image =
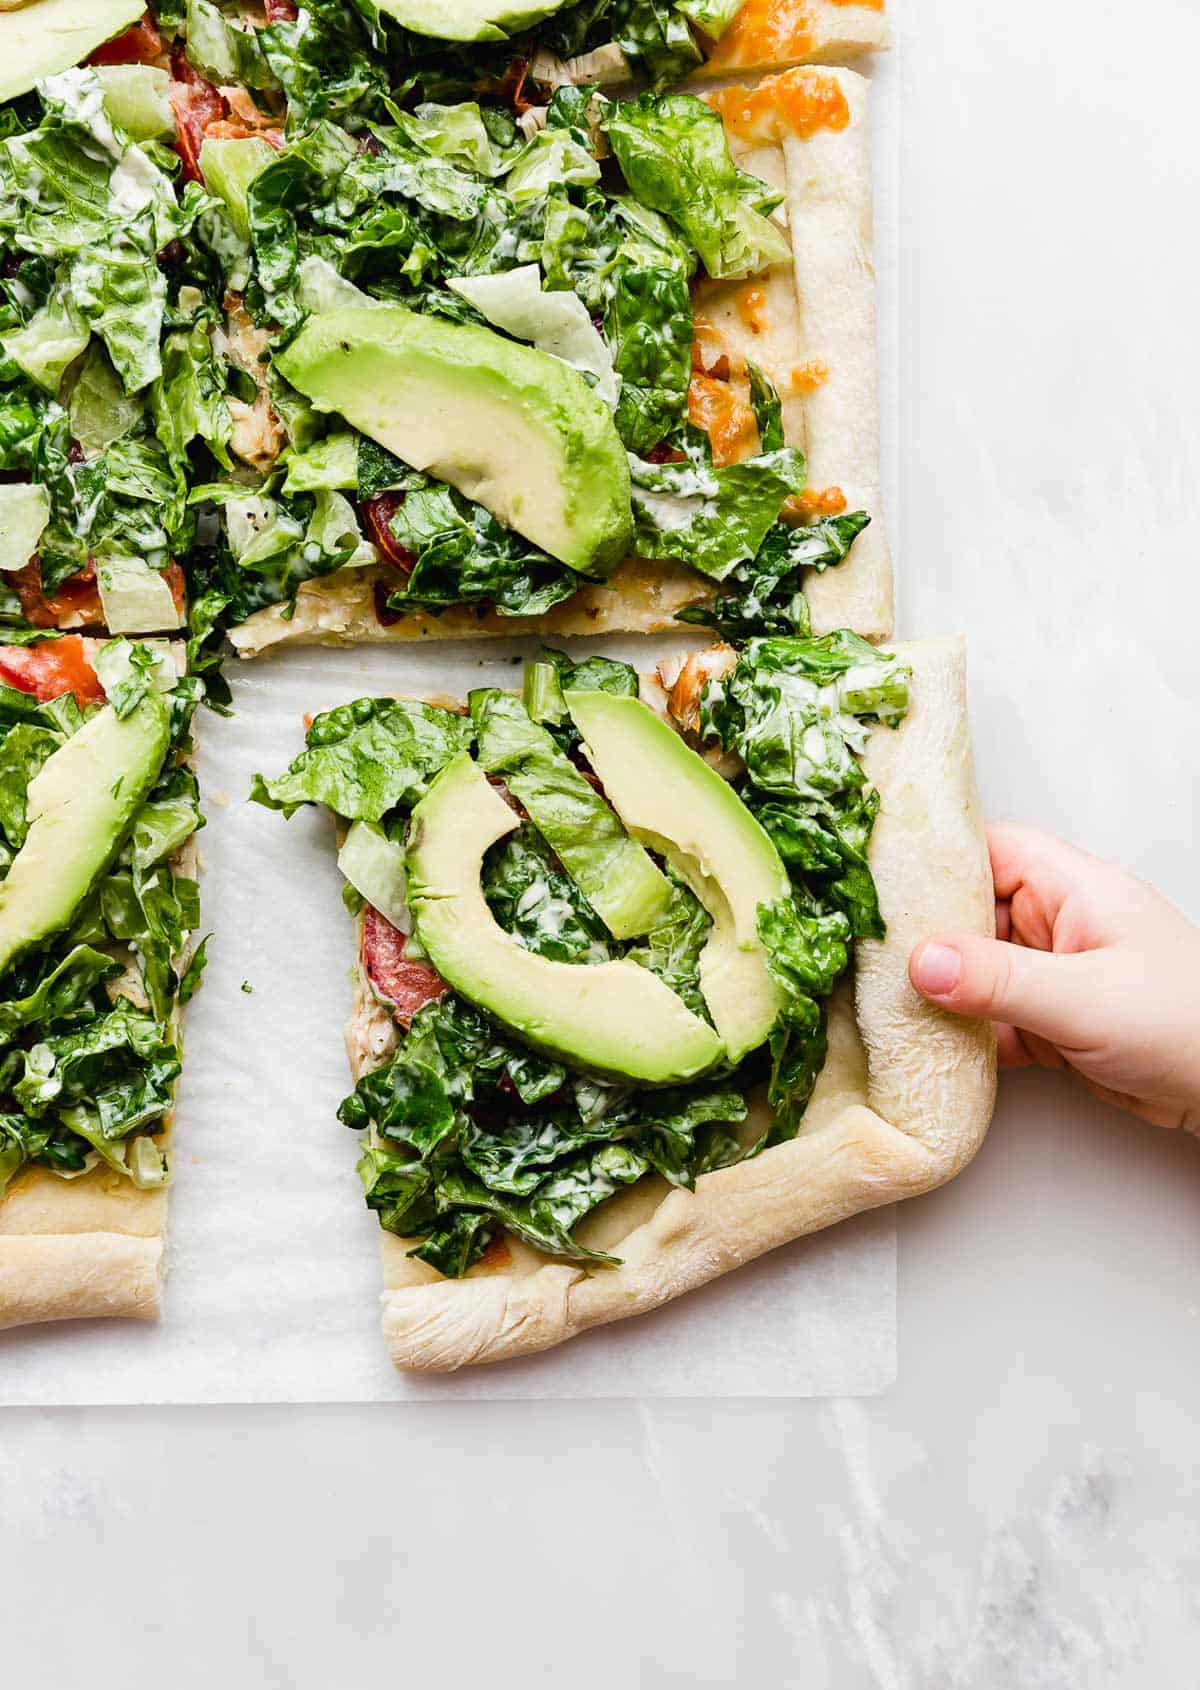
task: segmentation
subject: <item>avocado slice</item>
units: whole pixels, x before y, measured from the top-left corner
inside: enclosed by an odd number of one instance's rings
[[[647,933],[663,915],[671,900],[671,884],[642,847],[629,837],[617,816],[542,727],[533,721],[519,700],[496,689],[481,689],[468,695],[477,733],[479,761],[488,772],[500,774],[607,928],[619,940]]]
[[[294,341],[275,360],[280,372],[320,410],[334,411],[414,468],[432,473],[493,512],[499,520],[581,574],[606,577],[627,553],[632,541],[629,468],[610,410],[576,371],[555,357],[507,339],[487,328],[423,316],[398,305],[345,306],[311,317]]]
[[[571,0],[551,0],[546,4],[506,6],[503,0],[377,0],[379,11],[391,17],[413,33],[444,40],[467,41],[500,41],[522,32],[563,8]]]
[[[0,8],[0,102],[28,92],[44,78],[72,68],[101,45],[137,21],[145,11],[145,0],[34,0],[31,4]]]
[[[773,843],[730,785],[640,700],[605,693],[567,690],[564,701],[583,738],[584,749],[611,802],[631,834],[663,855],[687,882],[712,916],[714,925],[700,960],[700,989],[732,1062],[766,1040],[782,1006],[782,994],[769,973],[757,928],[758,908],[790,895],[789,877]]]
[[[0,975],[18,956],[69,926],[76,910],[111,863],[162,766],[170,740],[170,709],[160,692],[151,692],[122,720],[110,705],[102,708],[50,756],[30,782],[27,791],[28,834],[0,888]]]
[[[591,966],[552,961],[524,949],[495,921],[482,892],[481,871],[486,850],[517,827],[517,818],[470,755],[464,752],[445,766],[412,813],[407,859],[408,902],[418,940],[443,977],[461,995],[502,1022],[533,1048],[599,1075],[663,1086],[691,1079],[713,1067],[725,1055],[719,1036],[650,971],[624,959]]]

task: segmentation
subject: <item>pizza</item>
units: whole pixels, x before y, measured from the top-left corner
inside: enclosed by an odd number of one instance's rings
[[[198,911],[194,833],[201,824],[196,779],[190,768],[190,725],[198,694],[167,645],[66,636],[0,647],[0,825],[5,877],[0,886],[0,1227],[0,1327],[104,1314],[150,1319],[159,1314],[164,1270],[168,1167],[175,1088],[181,1060],[181,1014],[203,968],[203,948],[195,945]]]
[[[292,768],[254,786],[260,803],[331,810],[358,937],[350,1093],[340,1114],[360,1138],[363,1187],[384,1228],[387,1344],[401,1367],[448,1368],[533,1350],[676,1296],[788,1239],[949,1178],[974,1152],[990,1114],[995,1062],[989,1031],[949,1021],[913,998],[903,959],[927,926],[989,930],[991,901],[965,721],[963,651],[953,642],[894,647],[892,571],[880,486],[867,55],[888,44],[884,0],[377,0],[0,0],[0,1323],[159,1310],[180,1015],[201,974],[190,726],[197,704],[230,707],[223,663],[283,645],[695,630],[692,655],[656,675],[544,644],[518,698],[492,688],[464,700],[358,699],[316,718]]]
[[[259,15],[203,0],[145,15],[78,64],[57,62],[81,41],[38,1],[0,15],[0,44],[41,78],[9,105],[15,131],[0,142],[0,224],[9,258],[0,337],[10,375],[0,421],[1,613],[12,626],[152,635],[189,628],[193,665],[215,673],[227,636],[242,657],[282,643],[661,630],[689,620],[721,631],[852,627],[870,639],[892,632],[891,568],[880,495],[867,82],[857,71],[805,65],[702,94],[672,89],[659,65],[640,94],[576,85],[543,45],[525,52],[516,81],[512,42],[433,42],[413,25],[372,32],[343,1]],[[372,372],[382,356],[363,319],[338,371],[312,371],[304,352],[338,311],[407,312],[411,352],[382,411]],[[588,490],[610,485],[627,518],[595,542],[524,519],[560,484],[570,462]],[[828,4],[789,13],[794,52],[773,49],[763,62],[818,56],[881,10]],[[556,427],[512,436],[494,413],[520,418],[519,389]],[[83,9],[93,35],[129,7]],[[429,418],[449,413],[443,434],[423,440]]]
[[[993,1030],[948,1018],[917,998],[906,977],[910,947],[931,928],[993,932],[993,901],[965,719],[964,658],[958,642],[924,642],[883,651],[847,631],[807,639],[770,637],[704,649],[640,679],[625,663],[549,652],[526,669],[522,696],[481,688],[465,702],[363,699],[313,718],[304,750],[278,779],[257,779],[255,797],[286,814],[314,802],[333,810],[357,941],[354,1004],[346,1038],[355,1082],[339,1117],[363,1139],[358,1173],[384,1233],[384,1329],[391,1358],[401,1368],[443,1371],[545,1349],[596,1325],[645,1312],[803,1234],[944,1182],[972,1157],[989,1122],[996,1080]]]

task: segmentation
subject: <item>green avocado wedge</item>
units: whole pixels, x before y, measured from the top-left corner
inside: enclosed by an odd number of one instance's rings
[[[0,888],[0,975],[22,954],[69,926],[78,908],[115,857],[162,766],[170,740],[170,709],[161,694],[152,691],[122,720],[109,705],[102,708],[50,756],[30,782],[27,793],[28,833]]]
[[[626,555],[633,540],[628,461],[608,408],[577,372],[561,360],[479,326],[449,322],[392,305],[346,306],[310,317],[298,336],[274,361],[282,374],[320,410],[334,411],[407,464],[438,477],[491,511],[500,521],[582,575],[605,578]]]
[[[630,838],[612,809],[555,743],[549,732],[531,719],[520,700],[495,689],[480,689],[469,694],[469,703],[478,736],[478,759],[488,772],[497,773],[525,807],[533,823],[615,938],[626,939],[645,934],[663,917],[671,902],[672,886],[641,845]]]
[[[565,703],[583,738],[585,752],[610,801],[631,835],[666,858],[688,884],[713,917],[713,927],[700,960],[700,990],[733,1062],[766,1040],[782,1008],[782,994],[769,973],[758,931],[758,910],[790,895],[788,874],[772,842],[730,785],[666,723],[638,699],[601,692],[565,692]]]
[[[529,6],[505,5],[503,0],[378,0],[378,9],[413,33],[445,40],[473,42],[505,40],[528,29],[564,7],[570,0],[552,0],[547,4]]]
[[[28,92],[41,80],[73,67],[104,43],[135,22],[145,13],[145,0],[34,0],[29,4],[0,6],[0,102]]]
[[[407,858],[408,902],[418,940],[443,977],[462,996],[497,1019],[533,1048],[596,1075],[664,1086],[693,1079],[715,1066],[725,1056],[721,1038],[650,971],[624,959],[591,966],[553,961],[526,950],[497,924],[482,893],[481,872],[486,850],[517,827],[517,817],[489,783],[481,767],[465,752],[446,765],[412,813]]]

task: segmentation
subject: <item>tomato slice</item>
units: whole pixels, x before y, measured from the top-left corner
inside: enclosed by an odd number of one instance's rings
[[[40,561],[36,558],[19,570],[10,572],[7,579],[17,594],[27,621],[36,628],[55,628],[68,621],[85,626],[100,626],[103,622],[103,611],[93,566],[89,564],[85,569],[61,582],[49,597],[43,592]]]
[[[84,640],[78,635],[67,635],[35,646],[9,646],[0,644],[0,680],[13,687],[36,696],[40,702],[47,702],[72,691],[81,707],[104,700],[104,691],[88,658]]]
[[[91,54],[87,62],[92,65],[103,66],[134,64],[150,64],[161,58],[166,48],[163,39],[147,12],[140,21],[98,48]]]
[[[183,162],[185,178],[203,184],[203,179],[199,164],[199,154],[206,132],[211,125],[224,119],[226,115],[226,101],[217,88],[200,76],[178,49],[171,55],[172,80],[169,97],[175,114],[177,134],[174,147]]]
[[[178,563],[171,561],[163,572],[163,576],[171,590],[173,599],[177,612],[182,613],[184,609],[185,589],[185,580],[182,568]]]
[[[410,574],[417,560],[417,554],[398,541],[391,528],[391,521],[404,502],[405,492],[388,492],[362,502],[360,511],[370,539],[385,561],[406,575]]]
[[[407,1029],[416,1013],[427,1004],[441,998],[449,987],[430,963],[405,958],[406,936],[370,904],[365,907],[362,946],[363,967],[378,994],[392,1005],[394,1020]]]

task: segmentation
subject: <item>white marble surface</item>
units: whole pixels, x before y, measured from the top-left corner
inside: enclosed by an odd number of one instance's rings
[[[562,1403],[350,1408],[11,1411],[0,1418],[0,1679],[22,1689],[252,1686],[349,1690],[420,1678],[579,1686],[804,1685],[806,1690],[1182,1690],[1200,1685],[1200,1534],[1195,1523],[1200,1412],[1200,1151],[1132,1127],[1049,1078],[1009,1080],[990,1142],[952,1188],[901,1211],[900,1379],[889,1396],[853,1402]],[[1003,7],[909,0],[904,60],[901,533],[904,632],[963,628],[973,637],[976,738],[989,808],[1055,826],[1139,869],[1200,915],[1190,867],[1197,830],[1197,440],[1195,67],[1200,60],[1200,16],[1191,0],[1158,0],[1151,55],[1137,40],[1141,9],[1086,0],[1008,0]]]

